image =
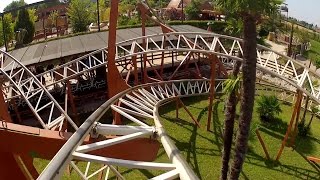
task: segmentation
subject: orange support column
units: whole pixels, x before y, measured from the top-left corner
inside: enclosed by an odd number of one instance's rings
[[[110,14],[112,14],[109,21],[110,25],[109,27],[108,46],[108,52],[107,63],[108,67],[107,72],[107,93],[109,98],[112,97],[120,92],[124,91],[124,90],[129,88],[129,87],[125,81],[121,76],[119,72],[115,63],[116,53],[116,32],[117,24],[118,12],[118,8],[119,0],[113,0],[111,1],[111,5]],[[114,118],[114,124],[121,124],[121,120],[119,114],[114,111],[113,110]]]
[[[255,129],[257,130],[255,131],[259,141],[262,146],[262,147],[267,159],[270,160],[270,157],[268,151],[262,138],[260,134],[259,129]]]
[[[301,107],[301,105],[303,97],[301,92],[301,99],[298,105],[297,110],[296,116],[295,120],[294,129],[291,135],[292,135],[290,143],[291,148],[294,145],[295,141],[298,131],[298,126],[300,117]]]
[[[134,73],[134,77],[135,81],[134,79],[134,85],[138,85],[139,83],[138,75],[137,62],[137,56],[133,56],[132,59],[133,66],[134,70],[133,68]]]
[[[213,55],[209,55],[209,59],[211,59],[211,78],[210,82],[211,86],[210,91],[209,103],[208,112],[207,131],[210,131],[211,123],[212,114],[212,110],[213,102],[215,94],[215,84],[216,68],[217,56]]]
[[[293,113],[289,124],[284,138],[282,142],[281,146],[278,152],[276,159],[277,161],[279,160],[285,146],[289,137],[292,132],[292,127],[296,117],[298,110],[300,111],[299,106],[300,103],[301,105],[302,97],[302,93],[299,91],[297,92],[298,96],[297,94],[297,99],[295,104]]]

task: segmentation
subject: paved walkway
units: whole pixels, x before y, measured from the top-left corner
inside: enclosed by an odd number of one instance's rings
[[[268,40],[265,40],[265,42],[271,46],[270,48],[275,51],[278,52],[283,53],[281,54],[286,54],[287,50],[287,46],[286,45],[278,44]],[[320,77],[320,67],[318,70],[315,65],[311,63],[311,65],[310,64],[310,60],[307,59],[302,56],[299,56],[298,54],[297,58],[298,62],[299,62],[303,64],[307,67],[309,67],[310,65],[310,69],[313,71],[315,71]]]

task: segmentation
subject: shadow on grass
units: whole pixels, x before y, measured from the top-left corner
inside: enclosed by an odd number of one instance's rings
[[[175,123],[185,131],[189,132],[187,137],[185,137],[184,141],[181,141],[181,137],[171,137],[179,149],[184,155],[187,161],[192,167],[199,178],[203,178],[200,173],[199,166],[201,167],[199,160],[202,158],[198,155],[221,156],[223,125],[224,116],[221,116],[221,105],[222,101],[216,100],[213,106],[212,123],[212,134],[209,136],[204,135],[204,128],[206,128],[208,109],[208,107],[200,107],[195,104],[202,100],[206,100],[208,98],[203,96],[204,97],[189,98],[184,102],[187,107],[196,109],[198,114],[197,119],[201,124],[201,130],[188,118],[185,119],[187,120],[171,118],[166,115],[162,115],[165,121],[170,121]],[[279,162],[271,160],[267,160],[263,157],[255,153],[253,149],[250,147],[247,154],[246,163],[250,164],[253,168],[258,167],[285,174],[292,178],[306,179],[320,179],[320,175],[318,171],[314,169],[306,167],[301,167],[290,164],[283,164]],[[261,131],[268,135],[281,141],[282,140],[287,129],[287,123],[282,121],[281,119],[276,119],[271,123],[264,123],[256,122],[255,126],[262,126]],[[302,153],[312,154],[315,150],[314,146],[320,143],[318,139],[309,137],[306,139],[297,137],[296,142],[296,150]],[[198,147],[200,138],[212,143],[217,148],[208,148]],[[171,112],[175,110],[175,102],[167,105],[165,109],[162,108],[160,115],[166,112]],[[250,177],[244,171],[241,172],[243,179],[249,179]],[[250,137],[255,137],[253,133]],[[251,127],[252,130],[257,128]],[[208,164],[214,166],[218,165]],[[219,105],[220,105],[220,109],[218,110]],[[220,118],[218,117],[220,112]],[[251,142],[253,140],[249,138]]]
[[[318,170],[312,170],[298,167],[290,165],[282,164],[281,162],[273,160],[267,160],[263,157],[253,152],[249,152],[246,157],[246,161],[245,162],[254,166],[265,168],[271,170],[280,172],[289,176],[295,177],[299,179],[308,179],[317,180],[320,178],[320,174]],[[265,166],[255,162],[257,161],[264,162]],[[298,153],[301,155],[303,154]]]
[[[180,151],[184,152],[186,160],[192,167],[194,171],[201,180],[201,175],[199,166],[200,162],[198,162],[198,155],[221,156],[221,147],[222,141],[221,137],[222,133],[222,128],[218,114],[218,109],[220,101],[215,101],[213,106],[212,117],[212,126],[213,130],[210,134],[212,133],[213,137],[207,137],[202,133],[206,133],[205,129],[206,129],[208,111],[208,107],[201,108],[192,106],[193,104],[197,103],[201,100],[206,100],[208,97],[201,97],[197,98],[188,98],[188,101],[184,101],[185,105],[188,107],[194,108],[200,110],[200,111],[196,119],[201,125],[201,130],[193,122],[189,120],[179,119],[173,118],[166,115],[161,115],[161,117],[165,119],[162,120],[173,122],[177,124],[181,128],[192,133],[185,138],[190,138],[186,141],[179,140],[179,137],[174,137],[170,136],[172,140],[173,140]],[[197,143],[203,140],[208,141],[214,145],[218,149],[210,148],[205,148],[197,146]],[[175,105],[176,104],[172,103],[164,109],[167,110],[161,110],[161,114],[163,114],[171,108],[175,110]]]
[[[220,103],[222,102],[220,101],[216,101],[213,105],[212,116],[212,120],[211,118],[213,129],[213,133],[215,141],[215,143],[219,149],[219,151],[222,151],[221,146],[222,148],[222,144],[223,130],[223,126],[220,122],[218,111],[219,102]]]
[[[279,119],[274,123],[265,124],[267,123],[260,123],[262,124],[262,128],[260,128],[260,131],[272,137],[281,141],[283,140],[287,129],[287,124]],[[300,137],[302,136],[297,135],[295,142],[294,149],[302,153],[307,154],[312,154],[317,152],[315,152],[317,144],[320,144],[320,141],[317,139],[309,136],[305,137]],[[290,137],[287,141],[287,143],[291,142]]]
[[[319,140],[315,138],[308,136],[305,137],[297,136],[295,143],[295,147],[294,147],[297,152],[305,154],[312,154],[310,155],[317,153],[316,150],[316,146],[320,144]]]
[[[277,133],[285,134],[288,126],[287,122],[282,121],[282,119],[278,118],[274,118],[271,122],[267,122],[261,121],[261,126],[265,128],[270,129],[272,131],[279,132]]]

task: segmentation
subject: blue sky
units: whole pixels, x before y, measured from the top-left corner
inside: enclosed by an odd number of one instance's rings
[[[320,25],[320,0],[286,0],[286,2],[288,5],[289,12],[289,16],[297,18],[297,19],[307,21],[307,22],[317,24],[319,27]]]
[[[289,9],[289,16],[291,16],[301,20],[304,20],[310,23],[318,24],[319,27],[320,25],[320,0],[285,0],[288,5]],[[11,2],[13,1],[11,0],[0,0],[0,10],[2,13],[3,8]],[[25,2],[30,3],[37,2],[40,0],[25,0]]]

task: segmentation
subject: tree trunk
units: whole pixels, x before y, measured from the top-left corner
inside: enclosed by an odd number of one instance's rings
[[[309,100],[309,96],[306,97],[306,102],[305,103],[303,116],[301,122],[304,126],[305,123],[305,118],[308,106]]]
[[[226,180],[228,175],[229,165],[229,163],[231,151],[233,137],[234,123],[236,112],[236,106],[238,101],[237,94],[236,96],[237,90],[235,89],[230,92],[226,106],[225,115],[225,119],[226,117],[224,124],[223,144],[222,161],[221,174],[220,179],[222,180]],[[235,77],[237,77],[240,70],[241,62],[236,60],[232,74]]]
[[[243,85],[241,101],[241,112],[239,120],[239,131],[237,137],[235,148],[235,155],[232,166],[229,179],[233,180],[238,179],[244,162],[245,156],[247,150],[250,127],[251,122],[254,103],[255,92],[256,70],[257,55],[256,51],[257,45],[256,36],[257,38],[256,27],[256,19],[253,15],[247,14],[243,16],[244,29],[244,33],[243,50],[244,54],[242,70],[243,76]]]

